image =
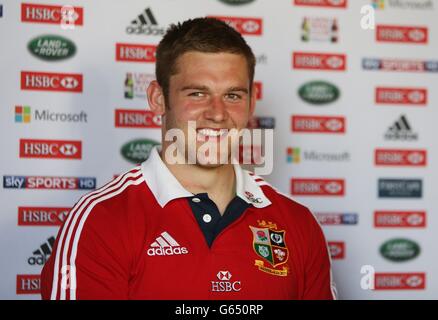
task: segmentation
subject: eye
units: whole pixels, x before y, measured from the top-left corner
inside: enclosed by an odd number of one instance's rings
[[[230,100],[235,101],[240,100],[242,98],[241,95],[239,95],[234,93],[230,93],[226,95],[226,98]]]
[[[202,92],[192,92],[188,94],[189,96],[194,97],[203,97],[206,95]]]

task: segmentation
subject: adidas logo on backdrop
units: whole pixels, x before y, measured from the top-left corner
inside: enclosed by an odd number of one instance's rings
[[[385,139],[390,140],[394,140],[413,141],[418,140],[418,134],[413,132],[411,127],[405,115],[402,115],[387,131],[385,134]]]
[[[156,36],[163,36],[165,33],[165,29],[159,26],[158,25],[157,21],[150,8],[146,8],[137,18],[131,21],[131,25],[126,28],[126,32],[129,34],[147,35]]]
[[[53,236],[49,238],[48,238],[46,242],[41,245],[38,249],[33,252],[33,256],[31,256],[28,260],[29,265],[40,265],[40,266],[44,265],[49,258],[52,252],[52,249],[55,242],[55,238]]]

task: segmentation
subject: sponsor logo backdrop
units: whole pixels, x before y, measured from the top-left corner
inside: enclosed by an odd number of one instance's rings
[[[399,299],[435,298],[438,291],[438,260],[435,255],[438,232],[436,191],[438,187],[436,128],[438,97],[435,88],[438,83],[438,0],[190,0],[108,1],[62,0],[26,1],[0,0],[0,84],[1,171],[0,212],[0,299],[39,299],[39,272],[51,253],[54,239],[69,210],[81,195],[100,186],[147,157],[152,146],[160,140],[161,120],[150,113],[144,91],[154,77],[155,47],[170,23],[198,16],[211,16],[224,20],[242,33],[254,50],[258,62],[255,79],[259,91],[256,117],[249,123],[252,128],[274,128],[274,172],[265,178],[298,201],[310,207],[323,226],[333,260],[333,273],[341,299]],[[361,29],[361,9],[365,4],[375,8],[376,29]],[[363,287],[365,278],[371,286]]]

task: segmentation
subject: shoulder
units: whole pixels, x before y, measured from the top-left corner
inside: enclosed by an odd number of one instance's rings
[[[137,166],[126,172],[99,188],[82,196],[71,210],[69,215],[72,215],[74,220],[88,221],[95,220],[116,220],[121,217],[126,210],[120,210],[120,208],[126,207],[131,197],[135,196],[141,189],[144,182],[141,167]]]
[[[294,224],[298,223],[301,225],[306,225],[309,227],[315,227],[320,228],[319,223],[316,218],[308,207],[300,203],[291,197],[282,192],[261,177],[253,174],[249,172],[249,173],[268,199],[271,201],[271,205],[274,210],[280,211],[283,217],[288,220],[294,223]]]

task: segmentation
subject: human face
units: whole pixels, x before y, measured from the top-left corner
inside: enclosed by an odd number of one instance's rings
[[[181,129],[188,138],[188,121],[194,121],[196,125],[196,151],[206,142],[219,144],[221,140],[230,138],[224,129],[230,130],[234,128],[238,130],[245,128],[254,109],[255,97],[255,88],[250,89],[250,80],[246,60],[243,55],[228,53],[211,53],[189,52],[182,55],[177,61],[177,73],[171,76],[169,83],[168,105],[165,111],[163,125],[165,131],[175,128]],[[220,153],[229,152],[232,147],[229,142],[227,150],[219,150],[216,159],[220,159]],[[186,138],[184,150],[188,151]]]

